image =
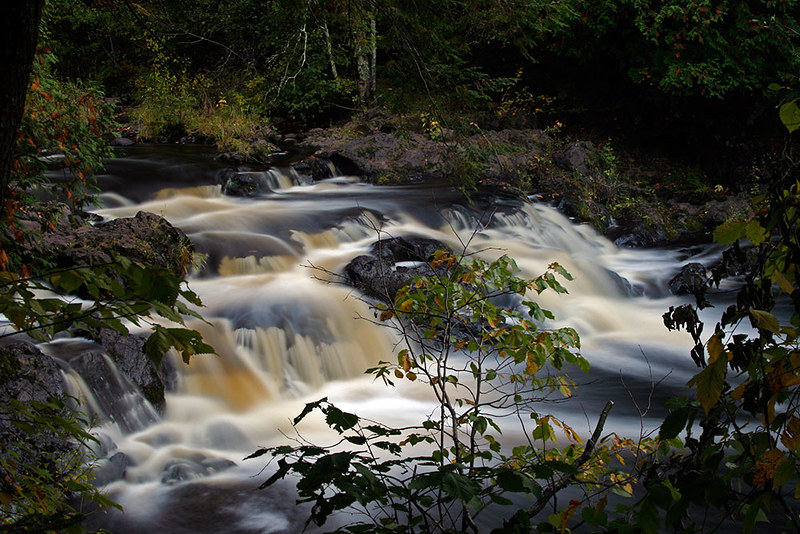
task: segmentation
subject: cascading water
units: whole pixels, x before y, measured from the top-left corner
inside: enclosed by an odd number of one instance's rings
[[[124,513],[93,514],[88,525],[114,532],[140,532],[151,527],[163,532],[297,532],[306,518],[295,509],[292,488],[287,484],[256,492],[264,462],[241,460],[258,447],[286,442],[293,418],[306,402],[326,396],[340,407],[393,425],[419,422],[433,405],[423,386],[409,383],[390,389],[364,376],[364,370],[397,351],[392,331],[371,322],[372,312],[354,289],[341,285],[336,273],[380,237],[407,235],[430,237],[491,259],[505,253],[516,260],[524,276],[535,277],[556,260],[575,276],[566,296],[542,294],[541,305],[555,312],[557,324],[576,327],[593,370],[586,376],[572,376],[581,386],[573,400],[547,408],[583,431],[589,430],[606,400],[618,403],[606,428],[631,435],[659,420],[641,412],[649,402],[655,409],[693,374],[686,336],[666,331],[660,315],[679,300],[666,294],[666,283],[681,264],[677,250],[620,250],[586,226],[575,225],[550,207],[495,193],[474,194],[472,203],[446,186],[373,187],[348,178],[302,186],[291,172],[248,173],[263,186],[256,197],[238,198],[223,195],[216,177],[225,171],[196,151],[184,153],[171,149],[138,148],[110,164],[110,174],[100,177],[103,206],[97,213],[106,218],[131,216],[141,210],[158,213],[186,232],[206,258],[206,266],[189,282],[205,303],[202,314],[215,325],[193,324],[219,354],[196,356],[188,366],[177,360],[178,376],[161,418],[137,396],[142,414],[126,425],[106,417],[98,430],[104,437],[105,470],[124,469],[124,477],[111,477],[105,490],[126,509]],[[108,402],[72,377],[89,407],[103,414]],[[325,431],[323,421],[303,426],[305,438]],[[650,385],[661,382],[653,395]]]

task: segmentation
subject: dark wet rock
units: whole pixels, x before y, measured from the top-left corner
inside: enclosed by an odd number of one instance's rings
[[[95,338],[106,350],[112,358],[118,369],[130,379],[159,413],[163,413],[165,406],[164,391],[174,391],[177,385],[178,377],[178,372],[171,360],[163,357],[158,368],[147,355],[145,349],[146,336],[135,334],[124,335],[111,329],[102,328],[95,334]]]
[[[218,457],[207,457],[200,462],[204,469],[206,474],[209,475],[229,469],[236,466],[236,463],[229,459]]]
[[[259,135],[254,138],[245,140],[239,140],[236,144],[235,148],[228,148],[223,150],[218,154],[217,159],[226,162],[234,164],[254,163],[259,164],[268,164],[272,155],[280,152],[279,148],[265,137]],[[271,135],[271,132],[265,132],[264,135]]]
[[[334,170],[335,166],[326,158],[311,156],[301,161],[292,163],[291,166],[300,176],[307,176],[310,180],[317,181],[324,180],[333,177]]]
[[[102,413],[94,415],[117,424],[123,432],[129,433],[143,429],[157,421],[156,413],[132,382],[123,374],[119,372],[110,357],[100,352],[86,352],[71,362],[71,366],[81,377],[93,394]]]
[[[552,142],[547,135],[538,130],[478,131],[458,139],[448,130],[435,130],[429,133],[397,127],[393,123],[372,119],[362,124],[338,130],[314,129],[309,132],[302,144],[317,149],[312,158],[322,162],[330,162],[341,175],[355,175],[377,183],[406,183],[441,179],[451,175],[467,172],[473,174],[478,182],[508,182],[519,174],[527,172],[535,160],[543,155]],[[327,169],[310,162],[308,167],[315,179],[324,179]]]
[[[759,251],[757,247],[750,246],[746,247],[732,247],[724,251],[721,259],[714,269],[720,276],[739,276],[746,275],[753,272],[757,269],[759,261],[758,256]]]
[[[29,343],[17,342],[0,345],[0,445],[0,455],[9,460],[9,455],[19,455],[24,464],[19,469],[24,470],[25,464],[35,465],[48,459],[52,461],[53,456],[67,455],[74,447],[52,430],[37,425],[31,430],[24,429],[12,423],[19,414],[7,411],[11,399],[24,403],[43,403],[52,401],[61,402],[65,401],[65,387],[60,368],[54,360]],[[61,410],[57,415],[68,416],[67,410]],[[0,466],[0,476],[7,476],[5,472]]]
[[[99,487],[103,486],[115,481],[125,479],[126,469],[136,464],[126,453],[118,452],[109,458],[99,461],[97,467],[92,473],[93,479],[92,484]]]
[[[617,287],[623,294],[629,297],[638,297],[644,295],[644,290],[642,287],[634,286],[628,279],[609,269],[604,269]]]
[[[394,263],[407,262],[429,262],[436,251],[441,250],[448,250],[448,247],[439,241],[427,238],[408,236],[404,237],[397,237],[380,240],[372,244],[370,251],[372,255],[390,260]]]
[[[161,482],[167,485],[174,485],[186,481],[202,477],[203,473],[202,466],[190,460],[181,459],[171,461],[166,464],[162,473]]]
[[[64,382],[59,368],[54,360],[29,343],[11,343],[0,346],[0,400],[0,404],[6,404],[11,398],[24,402],[32,401],[45,402],[51,398],[61,399],[64,395]]]
[[[699,263],[693,262],[687,264],[682,267],[678,274],[673,277],[668,284],[671,292],[675,295],[701,295],[705,289],[708,281],[708,277],[705,267]]]
[[[74,209],[66,204],[55,201],[47,201],[28,206],[23,205],[15,215],[23,227],[31,233],[26,237],[38,244],[39,235],[47,232],[58,231],[64,231],[74,227],[84,225],[95,217],[91,214]],[[16,236],[9,235],[10,242],[17,241]],[[24,246],[31,247],[31,243],[20,243]]]
[[[109,145],[113,147],[127,147],[135,145],[135,141],[126,137],[116,137],[109,142]]]
[[[713,200],[704,204],[700,212],[702,216],[703,224],[706,229],[712,230],[726,221],[733,219],[743,220],[753,216],[753,211],[751,206],[744,198],[732,196],[721,200]]]
[[[345,268],[344,273],[349,284],[357,288],[369,296],[385,302],[392,302],[398,290],[416,275],[429,276],[435,274],[429,263],[435,250],[448,250],[447,246],[440,242],[431,239],[415,237],[399,237],[377,241],[371,248],[371,254],[355,257]]]
[[[561,151],[554,154],[553,160],[558,166],[571,173],[577,173],[584,176],[591,175],[597,173],[598,169],[602,169],[603,165],[599,151],[593,143],[586,141],[580,141],[575,143],[571,144]]]
[[[246,197],[254,196],[265,191],[265,186],[254,174],[237,173],[227,179],[222,188],[222,193],[229,196]]]
[[[121,255],[131,260],[168,269],[177,275],[183,276],[191,260],[192,245],[186,235],[163,218],[149,212],[138,212],[135,217],[118,219],[92,226],[84,225],[58,232],[44,234],[33,252],[49,259],[58,266],[69,267],[110,263],[114,260],[114,255]]]
[[[164,467],[161,478],[162,483],[168,485],[174,485],[183,482],[203,477],[208,476],[232,467],[236,465],[233,461],[223,458],[207,457],[198,453],[189,458],[174,459],[168,462]]]
[[[661,168],[632,164],[626,159],[620,159],[606,146],[600,146],[588,141],[578,141],[562,145],[545,133],[534,128],[514,129],[506,122],[497,123],[505,129],[476,129],[459,135],[428,125],[420,128],[420,116],[403,117],[393,116],[384,110],[374,109],[359,115],[341,127],[310,130],[301,145],[315,151],[313,156],[295,165],[297,172],[320,180],[331,176],[331,165],[339,174],[354,175],[378,184],[433,182],[454,178],[458,182],[514,187],[533,192],[541,198],[551,202],[569,217],[590,224],[621,247],[641,247],[707,241],[715,227],[732,217],[745,216],[752,212],[744,198],[733,197],[713,200],[698,195],[696,191],[660,188],[658,178]]]

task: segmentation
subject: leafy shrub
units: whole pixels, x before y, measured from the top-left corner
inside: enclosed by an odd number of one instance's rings
[[[564,366],[588,371],[588,362],[576,352],[580,340],[572,328],[547,329],[543,326],[554,316],[525,296],[547,290],[566,292],[556,277],[571,278],[558,264],[552,264],[546,273],[530,281],[516,277],[516,264],[505,256],[491,262],[438,251],[431,264],[436,276],[417,277],[398,291],[391,306],[378,306],[375,317],[396,327],[404,342],[395,362],[384,362],[367,371],[391,386],[397,380],[425,383],[436,401],[436,408],[418,427],[394,428],[344,412],[325,399],[308,404],[294,422],[296,426],[310,413],[317,410],[341,437],[328,447],[308,442],[259,450],[250,457],[269,455],[277,459],[277,470],[261,487],[266,487],[291,474],[297,475],[300,501],[311,503],[310,521],[322,526],[337,510],[357,511],[353,521],[338,532],[478,532],[474,517],[490,506],[499,526],[501,517],[509,532],[524,530],[551,499],[568,485],[605,483],[625,489],[631,484],[629,477],[608,472],[610,458],[633,444],[613,437],[601,441],[601,432],[612,403],[607,405],[590,440],[585,445],[575,431],[552,415],[541,412],[542,403],[552,392],[569,398],[574,383],[560,371]],[[512,445],[502,444],[501,418],[518,421],[527,440]],[[549,519],[556,528],[564,526],[577,508],[573,505]],[[570,444],[563,448],[554,446],[557,433],[563,433]],[[511,494],[526,494],[523,505],[510,499]]]

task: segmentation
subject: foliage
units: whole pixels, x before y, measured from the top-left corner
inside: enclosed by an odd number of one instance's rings
[[[57,198],[77,206],[90,201],[93,188],[88,177],[102,165],[102,160],[111,156],[111,151],[102,136],[114,125],[110,105],[104,102],[98,89],[69,82],[60,81],[52,74],[56,59],[53,54],[42,49],[34,61],[23,120],[18,135],[16,157],[9,182],[15,188],[9,198],[12,203],[23,200],[19,196],[41,186],[45,179],[44,172],[52,163],[65,177],[47,188]],[[13,210],[6,206],[6,216],[13,216]]]
[[[87,430],[89,424],[80,412],[58,399],[43,401],[30,400],[25,403],[12,398],[8,405],[0,405],[0,418],[17,432],[15,437],[5,434],[4,451],[0,458],[0,530],[11,532],[46,532],[50,531],[79,532],[82,516],[67,504],[70,497],[78,494],[102,507],[119,507],[100,493],[90,482],[92,466],[88,461],[85,453],[96,440]],[[52,450],[35,445],[41,441],[59,444]]]
[[[342,411],[325,399],[311,403],[293,420],[296,426],[313,411],[322,412],[328,425],[340,435],[339,440],[325,447],[299,439],[299,444],[258,450],[251,457],[269,455],[277,459],[277,469],[261,487],[266,487],[291,474],[297,475],[300,501],[311,503],[311,522],[322,526],[337,510],[355,511],[360,519],[347,523],[339,532],[477,532],[476,515],[490,512],[499,526],[502,518],[506,532],[527,531],[532,519],[564,486],[582,484],[592,487],[600,482],[627,490],[632,479],[614,474],[606,467],[611,459],[634,444],[611,436],[601,443],[600,434],[611,403],[605,409],[593,435],[586,445],[572,428],[552,415],[540,412],[540,404],[554,392],[568,398],[575,383],[559,371],[566,367],[588,371],[588,362],[576,352],[580,339],[572,328],[547,329],[544,324],[554,316],[526,297],[527,292],[566,291],[557,278],[572,278],[561,266],[552,263],[546,273],[532,280],[519,279],[515,262],[504,256],[492,262],[438,251],[431,264],[437,275],[416,278],[399,290],[391,306],[379,305],[375,316],[397,329],[404,342],[395,362],[383,362],[367,371],[391,386],[398,380],[425,383],[437,403],[421,426],[394,428]],[[524,437],[522,443],[502,444],[503,423],[518,419]],[[551,527],[562,528],[576,509],[572,504],[570,508],[549,517]],[[557,434],[564,434],[569,444],[562,448],[555,445]],[[511,500],[511,494],[526,495],[522,505]]]
[[[148,64],[149,60],[148,50],[142,48],[136,36],[146,32],[139,26],[139,15],[131,2],[105,2],[74,0],[47,0],[44,11],[39,43],[51,51],[59,60],[55,67],[58,78],[69,80],[82,80],[96,84],[110,94],[121,96],[130,93],[138,65]]]
[[[216,102],[189,116],[187,120],[187,127],[193,135],[207,136],[215,140],[218,150],[224,152],[230,152],[244,155],[245,159],[249,159],[256,148],[255,140],[269,131],[265,120],[260,120],[252,113],[247,111],[246,104],[241,96],[235,93],[227,97],[221,94]]]
[[[128,325],[148,324],[154,329],[145,346],[149,357],[157,364],[169,347],[175,347],[187,362],[191,355],[198,353],[214,353],[213,348],[203,343],[198,332],[181,328],[169,328],[155,322],[156,315],[183,326],[185,316],[200,316],[186,304],[202,305],[197,295],[188,288],[185,281],[168,270],[134,262],[122,256],[117,256],[111,264],[53,270],[24,278],[12,272],[0,272],[0,310],[14,330],[0,334],[0,339],[22,332],[39,341],[48,341],[56,334],[65,330],[86,329],[91,332],[103,327],[112,329],[124,335],[128,334]]]
[[[662,439],[685,437],[676,443],[687,448],[652,462],[651,494],[658,485],[657,478],[673,485],[673,499],[655,504],[665,512],[664,523],[668,527],[688,526],[698,521],[690,515],[691,506],[705,507],[742,523],[744,532],[752,532],[757,521],[784,522],[788,530],[800,529],[796,500],[800,492],[800,444],[797,439],[800,434],[800,342],[797,335],[800,328],[800,277],[798,273],[800,254],[800,187],[796,165],[791,162],[785,174],[766,196],[755,200],[767,207],[753,219],[728,221],[716,230],[715,241],[730,246],[712,280],[717,283],[738,265],[748,265],[747,257],[755,259],[736,295],[736,301],[722,313],[713,333],[703,341],[704,325],[691,305],[672,309],[663,317],[668,328],[685,328],[696,342],[691,356],[702,369],[689,383],[698,400],[687,403],[685,398],[671,402],[671,411],[661,427]],[[657,526],[660,519],[651,506],[651,523]],[[703,295],[698,295],[698,308],[708,305]],[[709,521],[719,521],[719,517],[708,517]]]
[[[576,28],[572,35],[578,39],[565,52],[572,54],[584,54],[584,60],[594,57],[599,43],[606,43],[606,48],[617,54],[618,67],[636,83],[657,88],[667,94],[719,98],[734,93],[759,93],[783,74],[796,72],[799,66],[795,49],[799,30],[794,1],[777,2],[761,0],[736,1],[720,0],[669,1],[657,3],[646,0],[626,0],[622,2],[577,2],[586,29]],[[580,45],[580,39],[587,39],[588,43]]]
[[[141,105],[133,111],[134,116],[145,129],[140,133],[145,137],[153,137],[164,136],[168,138],[179,137],[187,132],[187,118],[200,104],[202,81],[188,73],[185,68],[175,68],[172,60],[164,51],[163,47],[157,40],[145,39],[146,45],[152,52],[152,64],[139,79],[139,98]]]
[[[104,137],[112,126],[110,106],[102,101],[102,94],[92,86],[60,80],[54,75],[55,56],[42,48],[34,64],[9,184],[0,237],[0,312],[5,322],[0,339],[22,332],[39,341],[47,341],[58,333],[80,329],[92,331],[105,326],[127,335],[129,325],[148,325],[154,330],[146,345],[147,353],[156,364],[170,346],[178,350],[187,361],[191,354],[213,352],[197,332],[183,328],[184,316],[198,316],[192,307],[202,305],[178,273],[118,256],[111,263],[55,269],[48,258],[34,258],[30,264],[23,263],[28,254],[23,245],[39,237],[18,216],[43,209],[36,197],[48,195],[68,205],[62,215],[77,212],[92,200],[93,174],[111,154]],[[67,504],[67,497],[81,496],[104,505],[114,505],[87,482],[90,469],[83,451],[92,439],[85,428],[85,418],[61,399],[21,402],[14,399],[0,406],[3,419],[19,431],[11,441],[4,441],[0,460],[0,530],[38,532],[59,530],[80,531],[79,517]],[[56,226],[43,215],[42,231],[56,231]],[[54,448],[40,446],[42,436],[57,444]],[[167,327],[157,318],[173,322],[176,327]],[[190,247],[181,247],[176,253],[190,253]],[[190,255],[177,262],[190,260]]]

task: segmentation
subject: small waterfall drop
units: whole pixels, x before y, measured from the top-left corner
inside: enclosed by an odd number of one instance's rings
[[[205,260],[205,266],[189,283],[207,306],[200,311],[212,325],[192,323],[219,354],[195,356],[189,366],[175,359],[179,373],[176,388],[168,393],[164,417],[119,425],[108,454],[122,453],[130,460],[123,476],[110,482],[107,490],[127,508],[124,516],[115,515],[98,524],[123,533],[153,528],[175,532],[208,532],[215,528],[238,533],[295,531],[300,524],[294,507],[286,508],[288,489],[253,492],[262,464],[240,460],[259,446],[286,442],[291,420],[307,402],[326,396],[343,408],[399,426],[421,420],[433,407],[427,391],[417,383],[389,390],[363,372],[381,360],[392,360],[399,347],[395,332],[379,323],[359,292],[342,284],[341,271],[355,257],[366,253],[377,238],[410,235],[437,239],[455,250],[491,259],[506,254],[515,259],[525,277],[536,277],[556,260],[576,278],[567,284],[569,295],[542,294],[538,301],[557,315],[556,325],[575,326],[582,338],[583,352],[593,366],[590,377],[574,376],[584,386],[573,401],[553,408],[580,429],[587,427],[585,413],[595,414],[609,397],[620,404],[609,427],[623,432],[640,424],[628,395],[647,394],[648,383],[665,378],[661,387],[684,383],[693,365],[685,355],[689,340],[662,327],[661,314],[680,300],[665,294],[666,282],[678,267],[677,252],[666,250],[621,250],[587,226],[575,224],[549,206],[484,193],[472,203],[446,186],[373,187],[348,178],[304,185],[296,174],[274,170],[246,174],[263,186],[253,197],[222,196],[218,173],[201,173],[196,183],[171,184],[165,175],[149,189],[126,197],[125,176],[110,176],[102,197],[107,204],[96,213],[107,218],[131,216],[141,209],[160,214],[187,233]],[[197,517],[174,518],[168,506],[196,510]],[[325,423],[311,420],[303,432],[323,432]],[[269,511],[272,515],[256,527],[253,510]],[[86,405],[103,411],[106,402],[95,395]]]

